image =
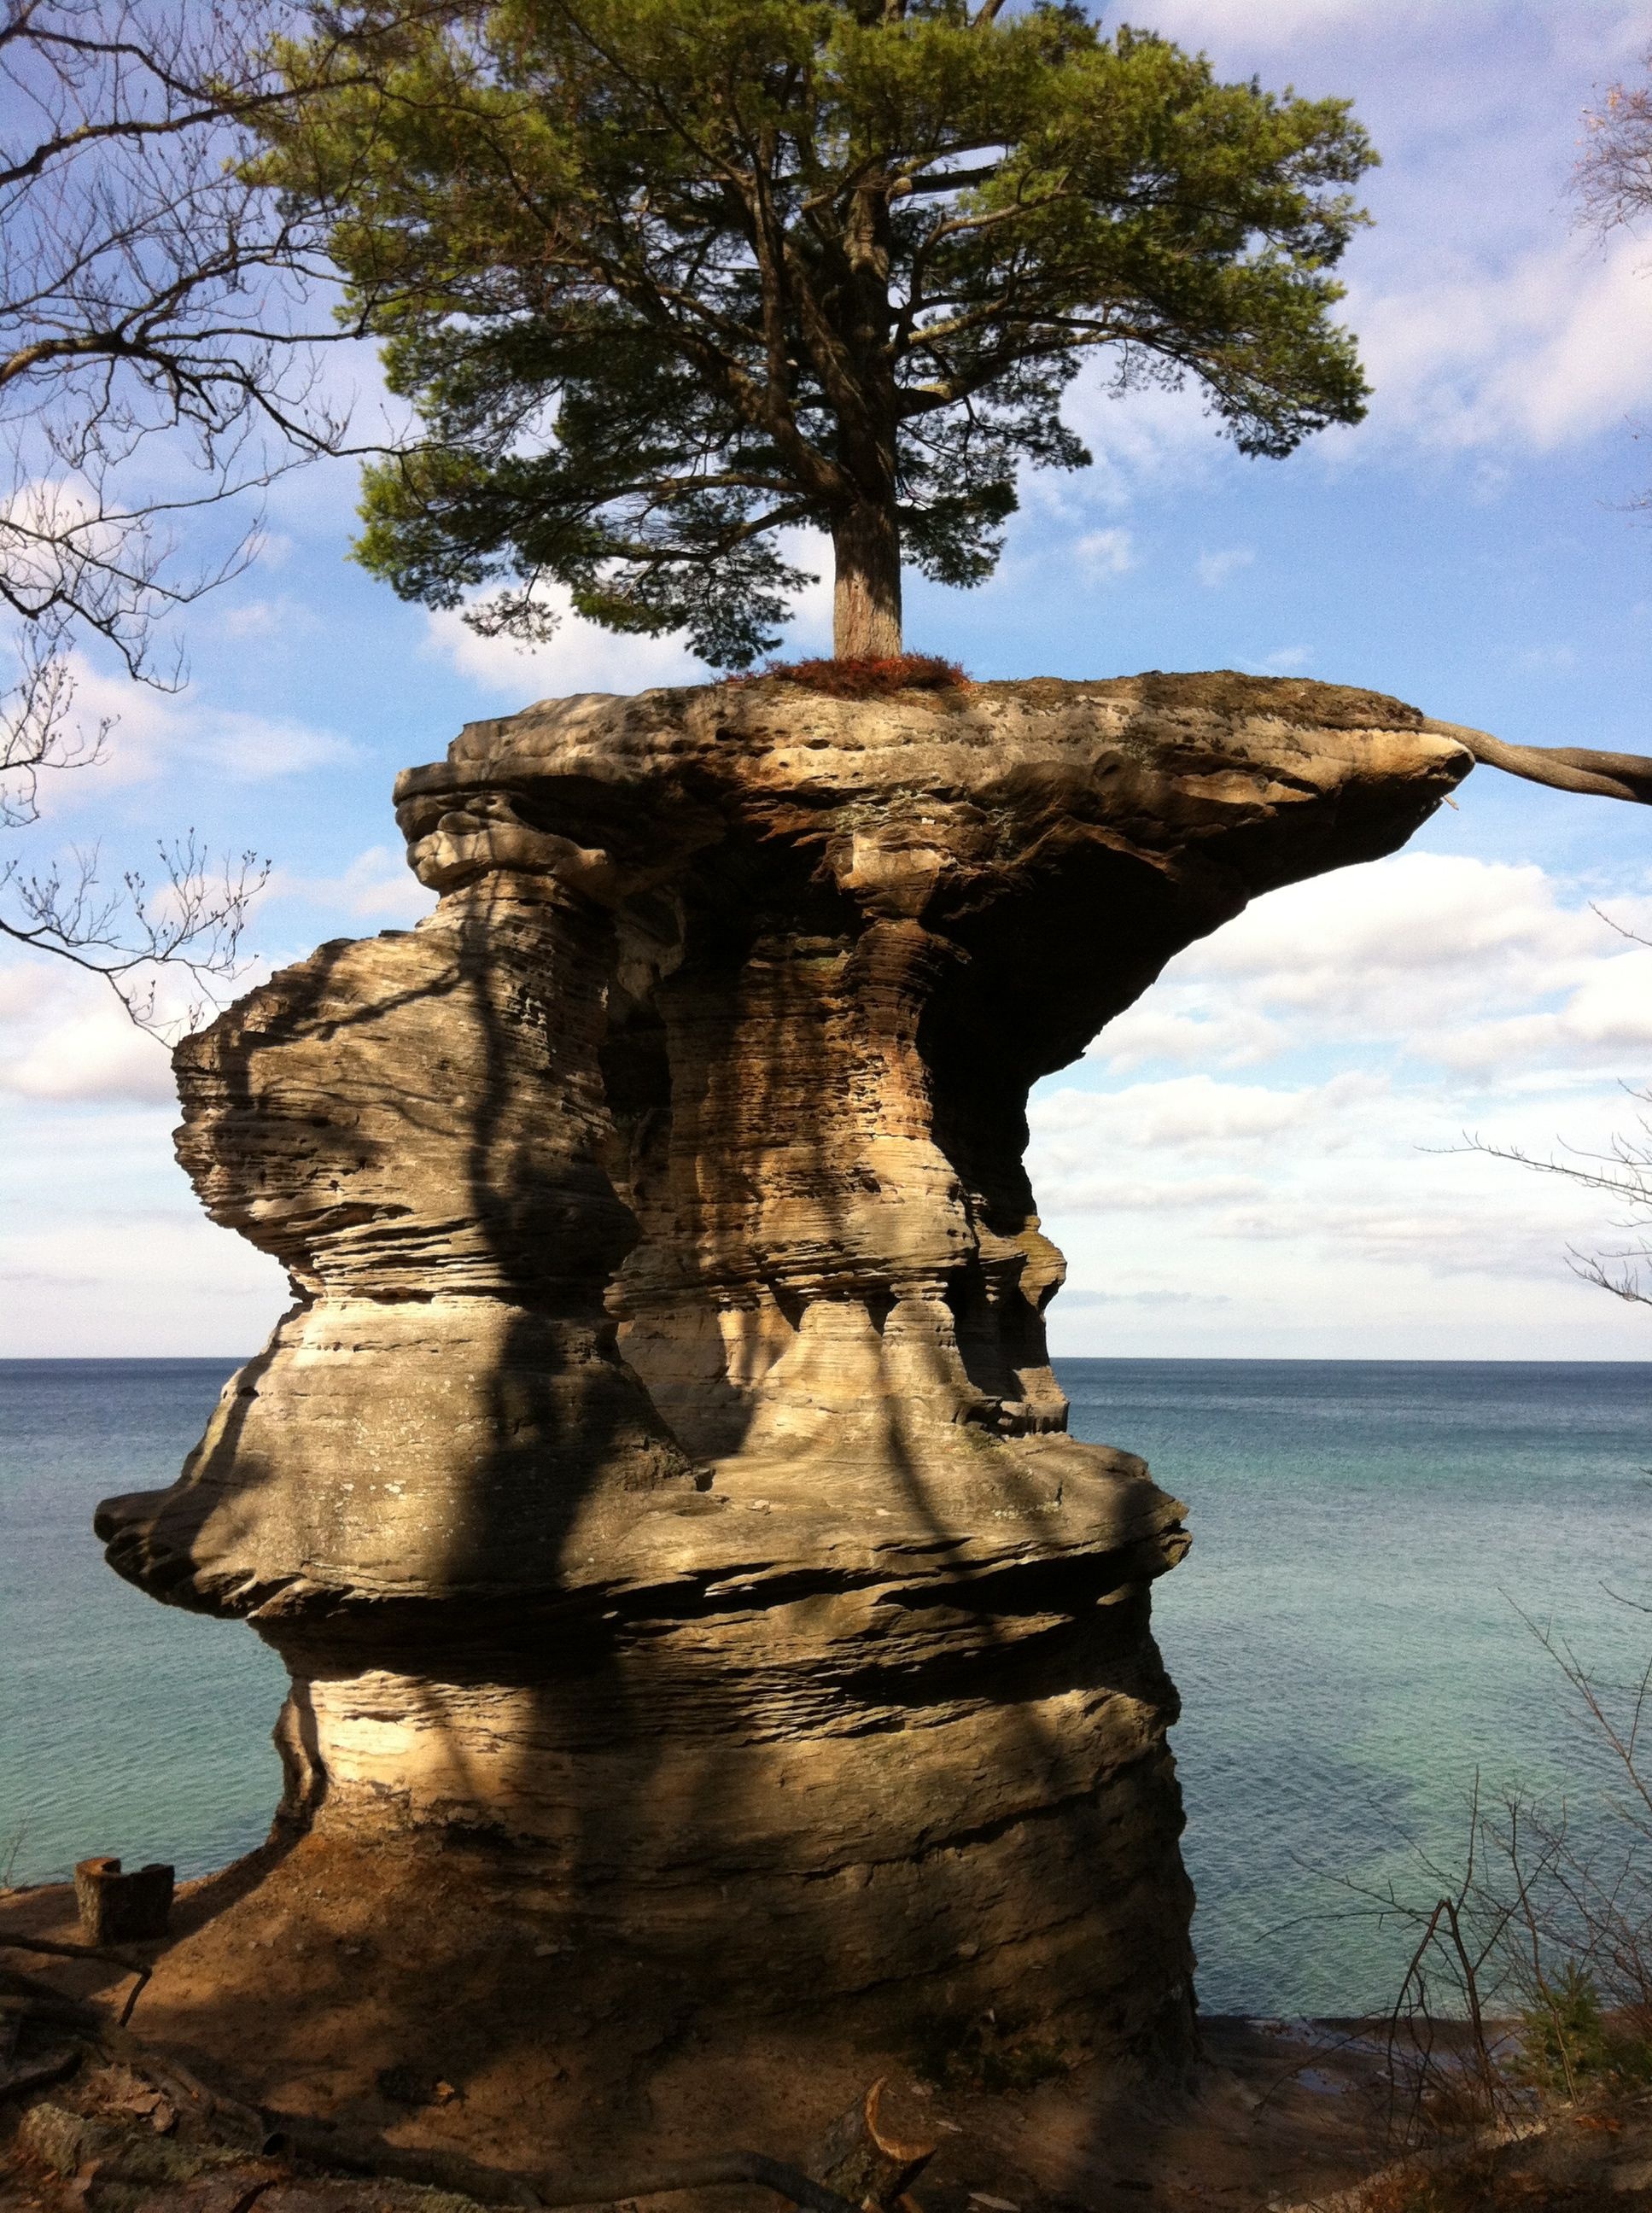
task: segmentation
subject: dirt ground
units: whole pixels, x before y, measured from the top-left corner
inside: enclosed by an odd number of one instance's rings
[[[143,2076],[144,2052],[248,2107],[334,2126],[409,2152],[454,2155],[533,2178],[545,2197],[616,2201],[639,2166],[747,2149],[802,2165],[828,2125],[881,2076],[893,2131],[938,2146],[914,2194],[921,2213],[1133,2213],[1326,2204],[1389,2158],[1393,2094],[1381,2037],[1358,2024],[1204,2021],[1204,2058],[1190,2085],[1153,2088],[1075,2052],[1020,2041],[1000,2022],[943,2023],[924,2055],[823,2046],[801,1992],[794,2015],[750,2023],[723,2049],[712,2045],[686,2000],[641,1963],[628,2001],[598,2015],[582,2002],[580,1946],[479,1855],[375,1856],[371,1880],[338,1844],[313,1837],[181,1889],[166,1942],[139,1948],[154,1969],[132,2014],[127,2064],[84,2061],[59,2082],[0,2105],[0,2141],[31,2102],[179,2143],[212,2137],[210,2121]],[[298,2183],[285,2170],[252,2168],[206,2183],[99,2186],[80,2152],[41,2162],[48,2117],[34,2120],[0,2179],[0,2205],[133,2212],[151,2204],[211,2213],[398,2212],[403,2203],[436,2204],[380,2182]],[[1588,2154],[1583,2197],[1563,2177],[1516,2190],[1511,2204],[1652,2208],[1652,2119],[1578,2129],[1567,2176]],[[58,1995],[119,2010],[133,1980],[105,1963],[0,1954]],[[56,1887],[0,1893],[0,1936],[77,1938],[72,1891]],[[779,2201],[747,2188],[649,2201],[649,2213],[715,2204],[738,2210]],[[1386,2213],[1430,2205],[1425,2182],[1388,2189]],[[1518,2148],[1497,2154],[1511,2173],[1533,2167]]]

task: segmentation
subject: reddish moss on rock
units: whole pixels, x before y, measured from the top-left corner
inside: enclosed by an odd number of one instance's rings
[[[969,689],[971,680],[960,665],[933,655],[904,654],[883,658],[814,658],[787,663],[770,661],[759,671],[728,680],[735,686],[743,686],[770,680],[783,680],[832,697],[863,699],[887,697],[905,690]]]

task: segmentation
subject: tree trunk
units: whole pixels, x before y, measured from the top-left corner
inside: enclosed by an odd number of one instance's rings
[[[893,508],[869,502],[856,506],[834,522],[832,533],[835,562],[833,654],[839,659],[883,658],[899,655],[902,649],[899,528]]]

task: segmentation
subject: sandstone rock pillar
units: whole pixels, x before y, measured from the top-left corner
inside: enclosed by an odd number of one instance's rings
[[[1022,1170],[1027,1091],[1141,993],[1171,954],[1272,886],[1393,849],[1472,764],[1398,702],[1307,683],[1157,676],[1112,683],[1000,685],[855,704],[778,683],[560,700],[464,731],[446,762],[404,775],[396,798],[413,866],[442,901],[414,931],[325,946],[180,1048],[181,1155],[210,1211],[288,1265],[297,1303],[226,1394],[177,1485],[100,1509],[112,1563],[159,1598],[248,1619],[288,1661],[286,1819],[387,1850],[434,1835],[484,1838],[563,1905],[570,1928],[729,2019],[797,2002],[859,2033],[993,2007],[1119,2051],[1186,2049],[1192,1960],[1169,1727],[1176,1706],[1149,1631],[1149,1586],[1186,1548],[1183,1511],[1131,1454],[1076,1442],[1045,1351],[1043,1312],[1063,1276]]]

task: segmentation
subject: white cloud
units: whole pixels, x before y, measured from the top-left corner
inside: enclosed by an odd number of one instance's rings
[[[1222,42],[1224,68],[1242,48],[1292,48],[1292,61],[1301,63],[1300,48],[1317,39],[1345,40],[1349,34],[1397,34],[1406,42],[1436,27],[1481,36],[1489,21],[1515,19],[1578,52],[1598,66],[1609,69],[1638,58],[1649,41],[1645,9],[1621,0],[1522,0],[1513,7],[1508,0],[1269,0],[1259,7],[1254,0],[1158,0],[1149,18],[1156,30],[1183,43]]]
[[[155,1039],[137,1030],[121,1009],[113,1006],[58,1025],[0,1073],[0,1085],[25,1097],[58,1100],[113,1100],[167,1103],[176,1098],[168,1052]]]
[[[46,777],[39,788],[42,814],[64,818],[113,789],[172,777],[185,779],[216,771],[241,782],[257,783],[330,766],[356,758],[357,747],[334,731],[290,717],[223,709],[101,672],[78,655],[71,657],[74,722],[89,736],[107,723],[101,759],[92,768]]]
[[[654,686],[704,682],[707,671],[679,637],[637,637],[612,633],[570,613],[564,614],[554,637],[544,646],[524,646],[509,638],[482,636],[468,625],[456,611],[437,610],[427,613],[427,648],[472,682],[519,705],[536,698],[564,696],[586,692],[632,692]]]
[[[1213,1209],[1266,1198],[1268,1185],[1256,1176],[1208,1174],[1194,1176],[1149,1178],[1113,1175],[1102,1169],[1087,1174],[1082,1167],[1064,1168],[1064,1151],[1068,1161],[1093,1144],[1105,1150],[1105,1142],[1098,1132],[1084,1131],[1078,1148],[1040,1143],[1039,1158],[1045,1173],[1040,1184],[1040,1194],[1067,1210],[1109,1214],[1152,1214],[1189,1211],[1208,1214]],[[1212,1142],[1211,1150],[1219,1149],[1220,1140]]]
[[[356,857],[338,877],[306,877],[285,871],[274,872],[265,893],[266,901],[298,900],[354,919],[393,925],[410,924],[432,910],[436,898],[411,872],[402,848],[377,844]]]
[[[1276,1015],[1184,984],[1173,1002],[1177,985],[1161,983],[1110,1025],[1090,1051],[1120,1072],[1152,1061],[1229,1068],[1254,1065],[1287,1049],[1292,1041],[1290,1029]]]
[[[0,1259],[0,1355],[242,1354],[253,1350],[291,1297],[278,1265],[208,1221],[173,1155],[169,1134],[179,1113],[167,1049],[135,1028],[101,983],[62,962],[39,957],[0,966],[0,1105],[3,1105],[7,1143],[0,1150],[0,1203],[8,1223]]]
[[[1615,935],[1576,888],[1565,887],[1538,868],[1426,853],[1405,853],[1269,894],[1216,934],[1175,958],[1149,998],[1104,1030],[1091,1055],[1120,1072],[1155,1062],[1210,1068],[1254,1067],[1279,1052],[1332,1043],[1509,1081],[1524,1075],[1631,1075],[1652,1058],[1652,953]],[[1652,933],[1652,897],[1628,895],[1612,899],[1613,918]]]
[[[1472,857],[1411,851],[1324,876],[1266,895],[1199,949],[1199,957],[1228,976],[1267,975],[1305,1003],[1325,997],[1335,989],[1368,990],[1383,970],[1461,972],[1466,964],[1518,951],[1529,960],[1548,964],[1608,949],[1611,933],[1583,900],[1567,905],[1558,881],[1537,865],[1483,862]],[[1528,971],[1517,987],[1528,989],[1534,977]],[[1482,988],[1478,973],[1466,988]]]
[[[1433,1041],[1436,1056],[1448,1066],[1486,1076],[1552,1064],[1643,1071],[1652,1059],[1652,950],[1616,955],[1570,988],[1564,1003],[1553,1009],[1471,1024],[1457,1035],[1442,1033]]]
[[[1066,1086],[1037,1099],[1028,1116],[1034,1136],[1048,1157],[1082,1157],[1085,1149],[1099,1144],[1131,1157],[1195,1143],[1201,1149],[1250,1149],[1277,1138],[1291,1128],[1321,1119],[1327,1106],[1338,1109],[1381,1079],[1355,1074],[1340,1076],[1326,1087],[1289,1088],[1228,1083],[1202,1074],[1100,1093]]]
[[[223,607],[210,603],[198,619],[194,628],[213,630],[219,637],[238,641],[272,639],[286,643],[320,633],[322,625],[316,610],[292,595],[274,598],[254,598]],[[266,553],[260,551],[259,567],[271,565]],[[282,541],[290,555],[291,546]]]
[[[235,777],[250,782],[265,781],[339,764],[357,758],[357,747],[338,734],[288,717],[272,717],[242,712],[194,708],[180,715],[173,747],[187,759],[211,759]]]
[[[1198,580],[1208,588],[1220,588],[1241,571],[1253,564],[1256,558],[1254,549],[1247,546],[1223,550],[1207,552],[1200,556],[1196,565]]]
[[[802,657],[813,654],[830,655],[832,645],[834,597],[834,564],[831,543],[823,533],[812,530],[798,529],[781,533],[777,542],[784,559],[814,577],[815,581],[805,586],[794,604],[777,654],[783,658]]]
[[[1278,649],[1261,657],[1240,657],[1237,666],[1253,674],[1286,675],[1298,673],[1311,664],[1315,656],[1314,649],[1304,644]]]
[[[266,600],[253,600],[221,612],[216,626],[223,636],[236,639],[262,638],[273,636],[280,627],[280,602]]]
[[[1131,531],[1121,527],[1110,527],[1084,533],[1076,541],[1072,551],[1093,578],[1125,573],[1137,564]]]
[[[1559,1179],[1539,1177],[1468,1148],[1465,1132],[1546,1159],[1568,1143],[1603,1149],[1637,1111],[1620,1085],[1652,1073],[1652,951],[1616,936],[1589,908],[1584,890],[1535,868],[1417,852],[1274,893],[1171,963],[1146,999],[1105,1030],[1088,1056],[1093,1074],[1052,1080],[1033,1094],[1028,1167],[1047,1232],[1068,1253],[1075,1280],[1109,1290],[1187,1289],[1190,1304],[1159,1316],[1122,1296],[1100,1308],[1052,1308],[1056,1344],[1070,1351],[1143,1349],[1419,1356],[1647,1356],[1644,1323],[1569,1273],[1567,1248],[1610,1249],[1618,1208]],[[1617,919],[1652,933],[1652,895],[1630,891],[1610,899]],[[1225,1319],[1199,1302],[1230,1299]]]
[[[168,1052],[155,1038],[137,1028],[105,986],[78,971],[42,958],[0,969],[0,1091],[38,1100],[169,1103],[176,1100]]]
[[[1192,46],[1210,46],[1217,72],[1232,78],[1258,69],[1273,83],[1287,71],[1305,91],[1353,94],[1387,161],[1362,191],[1378,221],[1353,241],[1344,267],[1350,296],[1338,314],[1355,331],[1375,395],[1367,423],[1314,440],[1320,466],[1454,453],[1474,471],[1472,499],[1502,497],[1510,456],[1547,453],[1622,429],[1652,410],[1652,276],[1646,239],[1620,234],[1603,249],[1576,229],[1565,189],[1582,110],[1612,76],[1635,69],[1652,35],[1646,9],[1616,0],[1162,0],[1153,27]],[[1106,356],[1087,368],[1067,396],[1063,412],[1096,457],[1081,479],[1029,476],[1022,490],[1026,509],[1076,530],[1096,507],[1124,515],[1137,500],[1208,479],[1229,454],[1196,387],[1113,397]]]
[[[1113,388],[1117,367],[1104,353],[1082,369],[1063,401],[1063,416],[1093,454],[1092,466],[1080,474],[1040,470],[1025,475],[1020,490],[1025,508],[1074,519],[1096,507],[1122,511],[1145,487],[1161,491],[1199,482],[1220,456],[1220,438],[1197,385],[1192,381],[1179,388],[1151,387],[1121,395]]]
[[[211,1020],[216,1009],[199,984],[185,972],[165,966],[146,970],[138,982],[154,984],[153,1027],[139,1028],[104,980],[67,960],[43,954],[18,959],[0,968],[0,1093],[21,1100],[108,1106],[177,1105],[170,1061],[170,1041]],[[267,964],[248,960],[227,988],[219,985],[221,1000],[248,991],[268,974]]]
[[[52,1151],[62,1161],[58,1204],[48,1220],[9,1239],[0,1269],[0,1356],[247,1356],[254,1351],[291,1298],[278,1264],[207,1220],[181,1174],[168,1159],[165,1119],[151,1112],[119,1118],[112,1110],[101,1118],[95,1137],[103,1149],[113,1149],[149,1204],[94,1184],[85,1170],[92,1148],[60,1128]]]
[[[1372,425],[1456,448],[1519,443],[1542,452],[1619,425],[1652,399],[1652,285],[1644,241],[1620,235],[1601,251],[1568,234],[1552,215],[1534,243],[1497,266],[1471,258],[1429,271],[1416,283],[1378,293],[1357,287],[1350,308],[1375,393]]]
[[[1436,1356],[1644,1355],[1639,1332],[1606,1298],[1576,1283],[1565,1255],[1612,1244],[1612,1210],[1585,1192],[1465,1149],[1460,1132],[1466,1094],[1429,1085],[1404,1088],[1353,1073],[1294,1089],[1190,1078],[1088,1094],[1073,1088],[1034,1100],[1027,1166],[1046,1232],[1066,1253],[1074,1281],[1120,1295],[1052,1307],[1056,1344],[1070,1351],[1141,1349]],[[1543,1157],[1555,1146],[1555,1101],[1514,1098],[1496,1102],[1495,1136]],[[1580,1143],[1597,1143],[1629,1117],[1621,1094],[1599,1094],[1565,1103],[1564,1125]]]

